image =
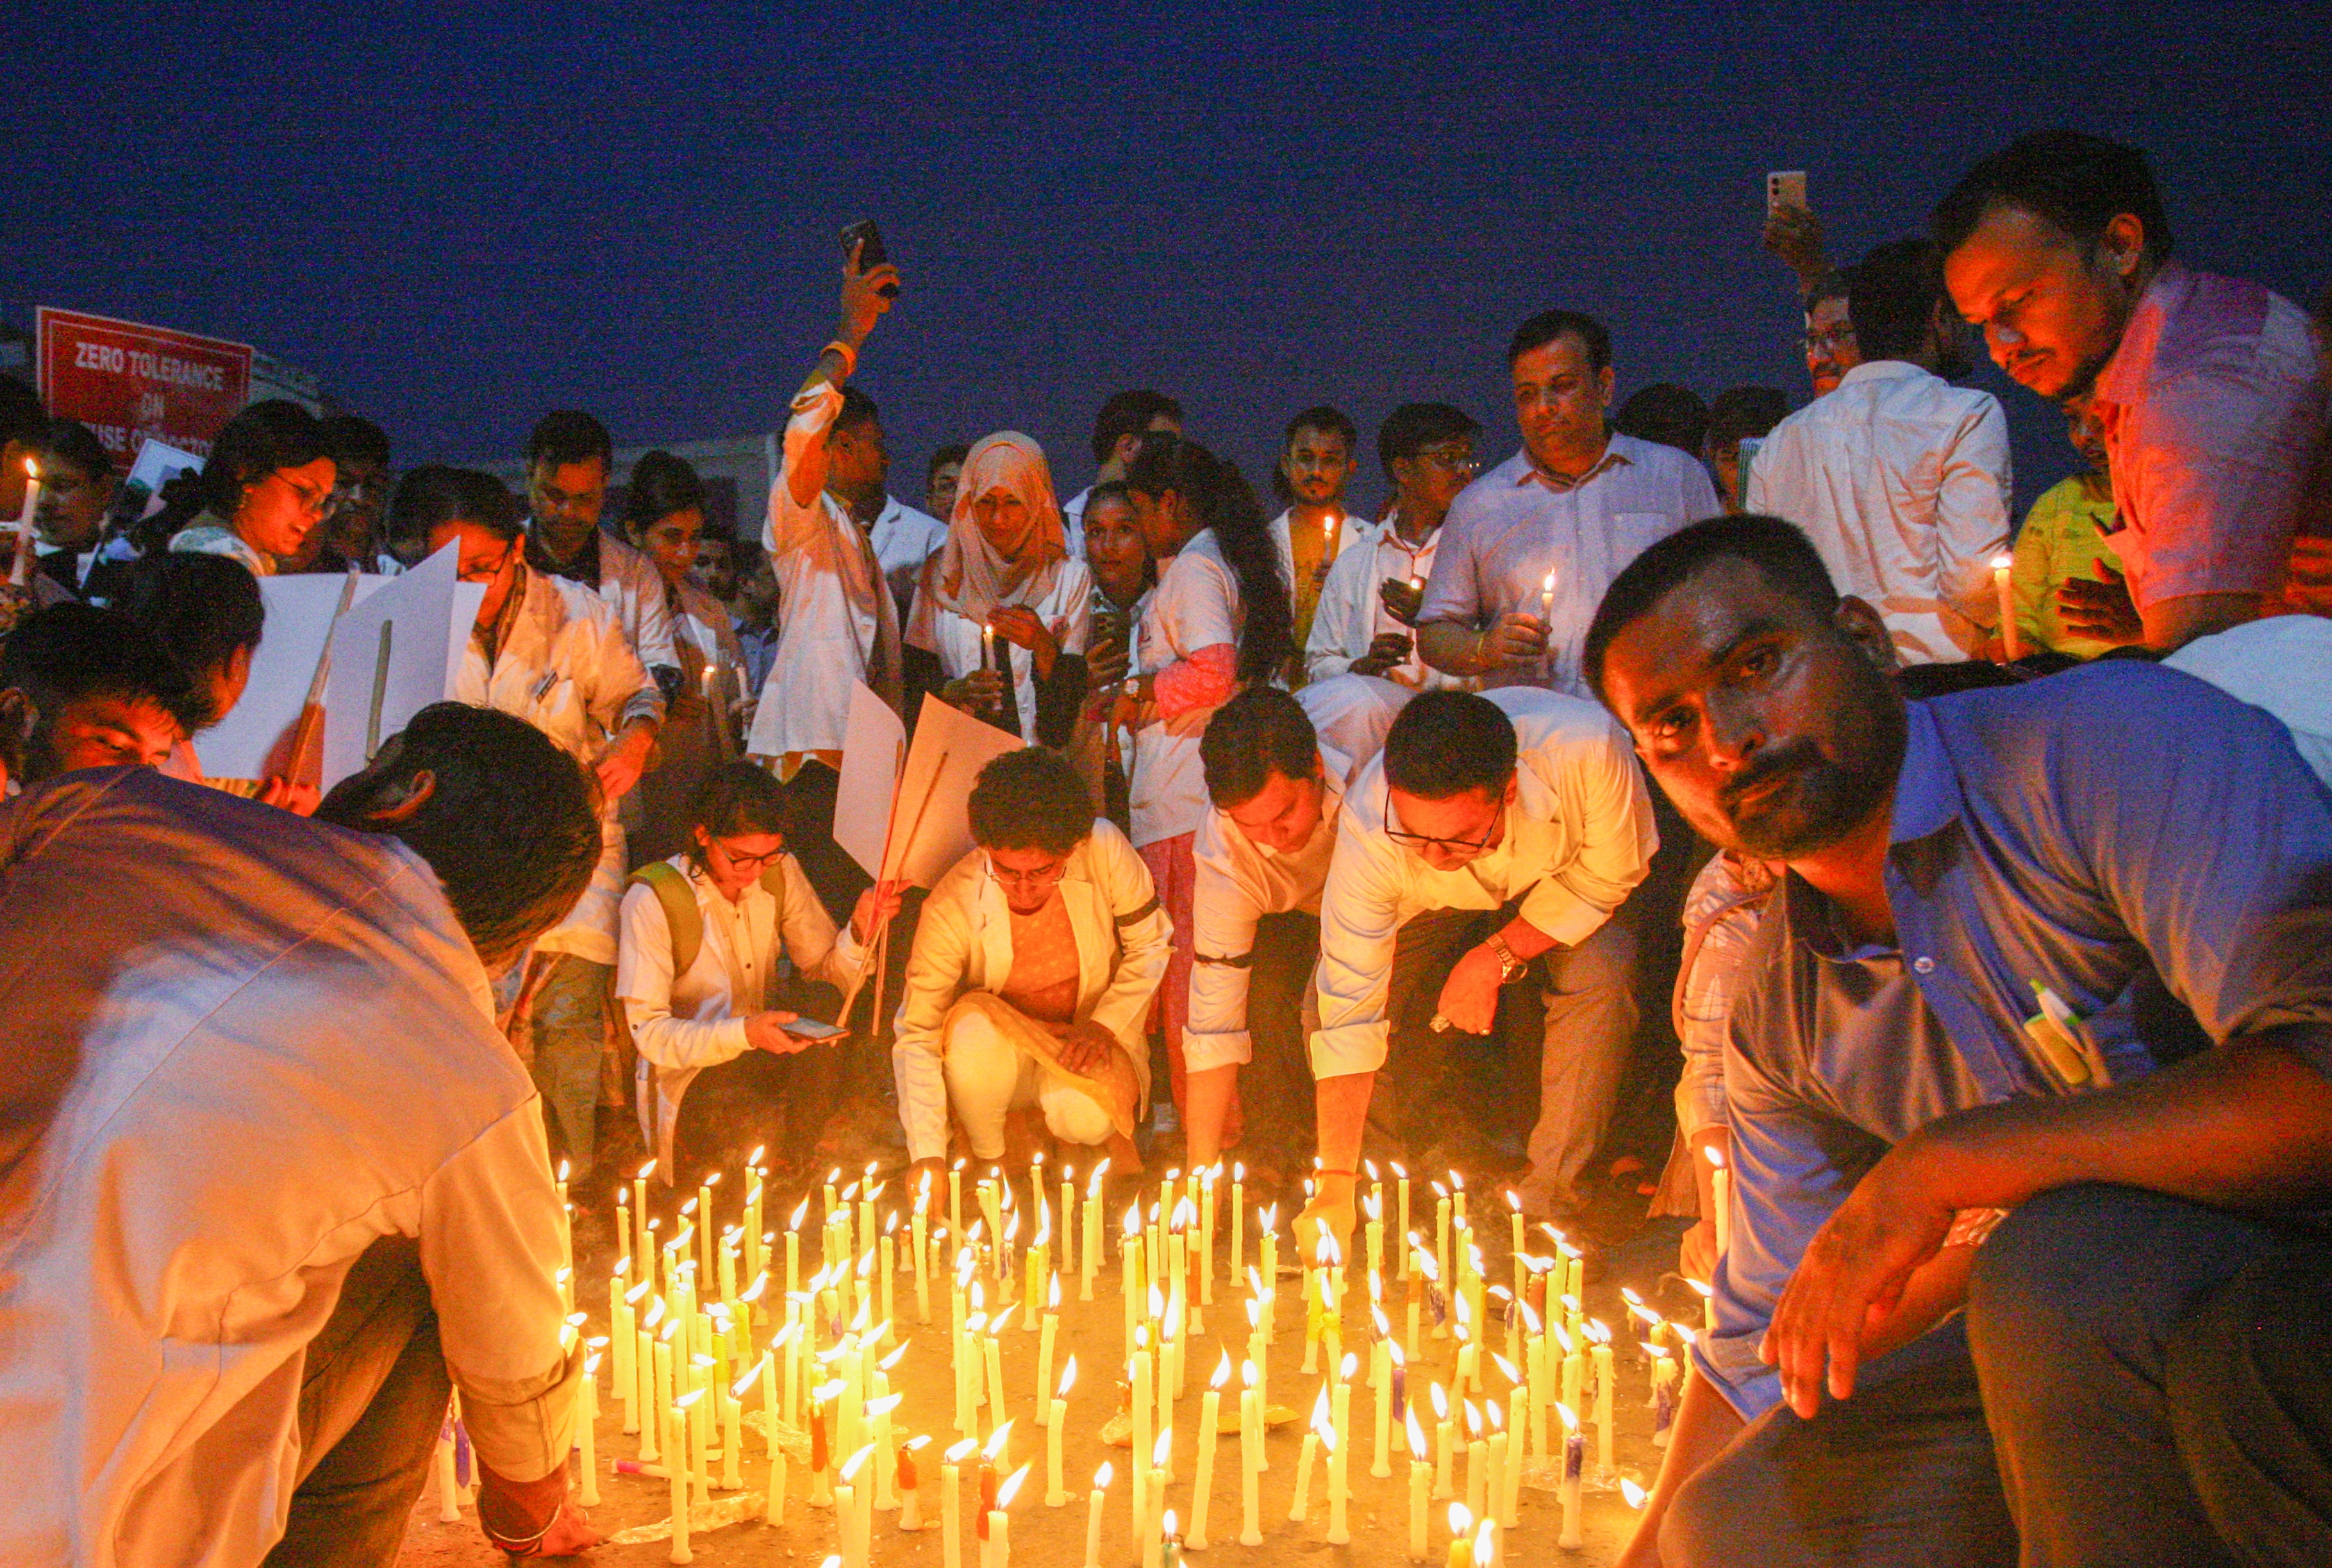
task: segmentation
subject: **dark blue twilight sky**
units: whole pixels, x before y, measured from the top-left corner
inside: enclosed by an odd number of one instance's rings
[[[1601,313],[1615,330],[1621,393],[1651,379],[1804,389],[1789,280],[1755,245],[1764,169],[1805,167],[1840,258],[1912,226],[1967,163],[2024,129],[2067,122],[2141,142],[2153,155],[2185,255],[2308,299],[2332,281],[2332,6],[2324,3],[1706,7],[1649,1],[1617,5],[1290,8],[1035,5],[601,7],[41,6],[11,26],[7,155],[0,163],[0,316],[25,325],[34,303],[68,305],[242,339],[319,373],[339,399],[389,428],[401,459],[510,455],[541,409],[569,403],[599,412],[625,445],[761,429],[830,329],[838,225],[876,215],[910,281],[861,372],[887,411],[901,492],[915,495],[928,447],[1006,425],[1036,433],[1054,454],[1064,493],[1085,483],[1091,410],[1113,387],[1154,384],[1185,398],[1196,434],[1260,470],[1288,413],[1317,399],[1343,404],[1366,429],[1406,398],[1456,400],[1490,425],[1489,455],[1512,449],[1498,350],[1521,315],[1558,301]],[[1985,372],[2017,416],[2022,500],[2065,467],[2054,416]]]

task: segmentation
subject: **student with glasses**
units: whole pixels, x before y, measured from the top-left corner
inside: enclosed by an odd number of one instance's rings
[[[821,1039],[788,1029],[802,1018],[832,1017],[865,962],[865,942],[899,906],[895,886],[870,887],[859,896],[850,921],[837,930],[788,847],[784,787],[751,762],[731,761],[709,770],[688,808],[688,848],[635,871],[623,899],[616,989],[639,1054],[637,1095],[644,1133],[663,1171],[683,1188],[759,1146],[770,1150],[781,1169],[805,1170],[834,1108],[840,1080],[839,1054]]]
[[[1479,473],[1473,441],[1480,426],[1462,411],[1445,404],[1416,403],[1396,408],[1379,429],[1378,454],[1397,495],[1394,512],[1370,548],[1351,548],[1337,557],[1322,588],[1306,643],[1306,678],[1315,682],[1343,674],[1381,676],[1412,689],[1471,688],[1472,682],[1429,668],[1415,653],[1413,634],[1426,581],[1430,576],[1443,521],[1454,499]]]
[[[1056,751],[1036,747],[999,757],[983,768],[968,801],[973,849],[938,880],[922,909],[897,1018],[894,1063],[910,1158],[922,1170],[938,1171],[948,1159],[951,1119],[960,1124],[971,1159],[1023,1165],[1046,1139],[1094,1151],[1075,1162],[1088,1167],[1105,1150],[1118,1171],[1142,1168],[1131,1138],[1149,1094],[1145,1019],[1167,964],[1171,934],[1149,872],[1121,830],[1094,815],[1091,799],[1073,766]]]
[[[1374,1158],[1402,1160],[1412,1171],[1442,1170],[1471,1154],[1452,1110],[1458,1044],[1464,1037],[1498,1040],[1523,1062],[1537,1057],[1540,1113],[1527,1140],[1531,1169],[1519,1189],[1525,1211],[1561,1223],[1576,1217],[1579,1181],[1610,1117],[1637,1015],[1629,983],[1634,943],[1610,916],[1646,875],[1658,843],[1650,800],[1623,731],[1584,700],[1513,687],[1494,695],[1440,691],[1418,694],[1393,721],[1382,752],[1352,779],[1321,904],[1320,1026],[1311,1037],[1322,1170],[1298,1233],[1307,1248],[1324,1223],[1348,1242],[1364,1133]]]
[[[336,481],[336,464],[326,449],[321,425],[297,403],[270,398],[247,406],[221,430],[200,477],[205,509],[169,541],[171,551],[220,554],[237,560],[258,577],[276,575],[283,560],[297,558],[326,514]]]

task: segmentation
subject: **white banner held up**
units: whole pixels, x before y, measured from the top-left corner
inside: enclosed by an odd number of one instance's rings
[[[871,876],[879,876],[891,809],[905,751],[905,730],[895,712],[861,681],[854,684],[846,722],[833,829],[834,839]]]
[[[259,579],[264,615],[262,641],[253,658],[249,679],[243,697],[222,722],[195,738],[195,750],[205,775],[215,779],[259,779],[282,773],[289,764],[289,750],[346,584],[340,574],[273,576]],[[361,577],[355,594],[358,606],[391,578]]]
[[[322,786],[326,789],[365,766],[383,741],[399,731],[418,710],[450,695],[456,669],[450,667],[455,644],[449,629],[454,617],[456,547],[449,544],[410,571],[386,581],[342,617],[333,637],[332,661],[326,690]]]
[[[886,777],[885,762],[898,755],[902,726],[881,699],[862,684],[854,691],[836,813],[835,837],[872,876],[928,888],[973,846],[968,821],[968,798],[980,769],[996,757],[1022,748],[1021,739],[925,695],[913,741],[894,777]]]

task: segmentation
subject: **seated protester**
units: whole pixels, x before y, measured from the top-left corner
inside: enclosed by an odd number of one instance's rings
[[[1669,446],[1697,458],[1704,454],[1711,415],[1709,406],[1689,388],[1672,383],[1652,383],[1630,395],[1612,416],[1612,430],[1640,440]]]
[[[2092,660],[2119,646],[2143,642],[2143,627],[2129,603],[2113,538],[2118,528],[2107,455],[2090,399],[2076,397],[2065,404],[2069,435],[2086,467],[2042,493],[2031,507],[2014,544],[2011,579],[2021,654],[2046,651]],[[1989,652],[2002,657],[2005,647],[1996,644]]]
[[[855,257],[844,274],[840,333],[819,355],[793,399],[760,543],[776,578],[780,615],[777,646],[761,686],[746,746],[747,755],[768,761],[788,788],[797,831],[792,846],[831,914],[841,919],[868,879],[830,837],[841,753],[853,687],[862,682],[895,707],[901,701],[901,655],[895,602],[867,533],[828,486],[831,449],[839,440],[851,462],[859,460],[842,425],[850,399],[844,387],[855,370],[860,348],[892,300],[882,291],[898,285],[897,269],[887,263],[861,272]]]
[[[0,796],[71,770],[126,765],[160,767],[205,711],[189,678],[135,621],[120,612],[65,601],[31,614],[0,645]]]
[[[141,559],[129,578],[123,608],[182,670],[192,686],[197,704],[186,736],[162,768],[170,776],[197,784],[207,783],[190,741],[193,735],[220,723],[241,700],[264,626],[264,603],[255,578],[230,559],[213,555],[165,553]],[[282,807],[303,789],[308,811],[314,809],[314,790],[278,778],[264,781],[259,798]]]
[[[635,872],[624,897],[616,991],[639,1053],[637,1098],[645,1137],[667,1181],[686,1189],[758,1146],[769,1148],[781,1170],[806,1171],[834,1101],[836,1055],[816,1038],[786,1031],[800,1015],[832,1018],[865,961],[864,942],[897,907],[896,894],[863,894],[852,920],[839,933],[785,846],[786,808],[782,788],[763,769],[732,760],[707,772],[687,812],[692,848]]]
[[[1122,479],[1099,483],[1087,492],[1082,540],[1084,558],[1093,587],[1088,604],[1091,627],[1085,657],[1087,693],[1068,753],[1093,791],[1100,813],[1123,830],[1130,829],[1127,771],[1132,738],[1110,719],[1120,685],[1134,671],[1133,641],[1155,588],[1157,569],[1137,521],[1130,493]]]
[[[1312,682],[1345,673],[1382,677],[1414,689],[1467,688],[1471,684],[1426,666],[1415,654],[1413,630],[1448,506],[1477,473],[1472,440],[1480,427],[1461,411],[1444,404],[1409,404],[1396,409],[1379,429],[1378,454],[1397,494],[1393,513],[1375,537],[1372,549],[1346,549],[1328,572],[1306,641],[1305,671]]]
[[[1167,964],[1170,931],[1147,871],[1115,827],[1096,819],[1075,772],[1058,752],[1037,747],[996,758],[982,769],[968,803],[975,849],[939,879],[922,910],[896,1023],[894,1066],[910,1160],[936,1171],[947,1159],[950,1112],[961,1125],[972,1159],[1025,1161],[1044,1131],[1064,1144],[1107,1147],[1119,1171],[1142,1168],[1131,1139],[1151,1087],[1143,1023]]]
[[[1453,1036],[1503,1037],[1517,1063],[1538,1060],[1538,1121],[1528,1135],[1529,1175],[1518,1187],[1524,1210],[1568,1228],[1581,1205],[1579,1184],[1612,1111],[1637,1017],[1628,977],[1634,947],[1628,930],[1609,919],[1647,874],[1658,843],[1649,793],[1620,730],[1590,703],[1524,688],[1489,696],[1451,692],[1419,693],[1392,722],[1383,751],[1351,781],[1322,902],[1321,1025],[1310,1040],[1319,1127],[1320,1190],[1304,1216],[1307,1230],[1324,1222],[1348,1239],[1364,1127],[1380,1157],[1403,1159],[1412,1170],[1453,1166]],[[1501,1010],[1501,991],[1527,977],[1534,1003]]]
[[[970,450],[945,541],[923,569],[906,636],[908,712],[920,712],[919,690],[934,690],[942,701],[1019,736],[1024,743],[1066,749],[1085,693],[1085,650],[1090,632],[1091,582],[1083,562],[1069,556],[1042,448],[1028,437],[1008,430],[986,436]]]
[[[2327,430],[2327,393],[2307,311],[2254,282],[2192,271],[2175,259],[2164,202],[2139,149],[2069,129],[2033,131],[1978,164],[1935,208],[1931,223],[1951,299],[1966,320],[1981,327],[2002,369],[2028,390],[2056,402],[2088,394],[2107,447],[2120,531],[2114,536],[2146,645],[2162,652],[2258,615],[2283,585],[2295,532],[2332,531],[2332,494],[2309,497],[2309,473]]]
[[[741,740],[733,715],[744,692],[745,657],[726,607],[695,575],[705,521],[703,485],[693,466],[664,450],[645,453],[633,466],[625,500],[624,522],[626,537],[655,567],[680,673],[658,739],[657,760],[627,800],[623,813],[631,860],[637,865],[685,852],[690,839],[686,817],[696,790],[712,770],[738,757]]]
[[[78,773],[37,787],[0,812],[0,928],[41,962],[16,965],[0,1028],[0,1464],[19,1489],[0,1516],[0,1559],[12,1563],[391,1563],[432,1461],[453,1385],[479,1468],[478,1522],[493,1545],[522,1555],[571,1554],[597,1539],[565,1496],[584,1354],[563,1318],[563,1222],[531,1085],[491,1020],[489,980],[575,899],[598,850],[588,779],[535,731],[501,715],[445,703],[425,709],[309,821],[131,768]]]
[[[1703,523],[1650,549],[1614,583],[1588,636],[1590,674],[1685,817],[1725,847],[1787,865],[1735,999],[1725,1066],[1735,1169],[1730,1249],[1716,1275],[1716,1328],[1700,1341],[1658,1491],[1626,1561],[1731,1564],[1753,1538],[1767,1561],[1828,1559],[1850,1539],[1861,1562],[2081,1563],[2323,1562],[2332,1555],[2332,1434],[2309,1372],[2326,1353],[2332,1249],[2294,1220],[2332,1184],[2332,806],[2278,723],[2177,673],[2117,659],[2027,684],[1907,703],[1885,674],[1885,628],[1872,608],[1839,594],[1805,536],[1781,521],[1746,516]],[[2169,1042],[2199,1025],[2209,1044],[2171,1066]],[[2174,1035],[2166,1008],[2134,1005],[2165,990],[2191,1014]],[[2275,1431],[2274,1458],[2247,1440]]]
[[[204,510],[169,540],[171,551],[220,554],[236,560],[259,578],[276,574],[282,560],[298,557],[329,506],[337,471],[318,421],[299,405],[283,399],[266,399],[248,406],[227,423],[215,441],[200,478]]]
[[[1714,475],[1725,511],[1732,514],[1742,511],[1743,474],[1767,434],[1790,413],[1785,397],[1778,388],[1745,385],[1721,391],[1710,405],[1706,442],[1702,455]]]
[[[1331,406],[1320,406],[1299,412],[1287,426],[1273,476],[1273,489],[1288,508],[1268,524],[1284,582],[1289,584],[1295,645],[1305,648],[1324,581],[1336,560],[1349,549],[1372,540],[1381,525],[1345,509],[1346,491],[1357,461],[1358,432],[1348,416]]]
[[[37,443],[41,493],[33,521],[39,540],[38,569],[68,593],[80,596],[98,554],[107,516],[120,483],[103,445],[88,426],[74,419],[55,419],[48,422]]]
[[[595,774],[601,811],[602,853],[596,873],[572,908],[534,942],[508,1026],[540,1090],[556,1146],[578,1181],[591,1171],[596,1154],[596,1114],[602,1058],[612,1048],[616,1022],[607,1004],[617,952],[618,909],[627,862],[617,808],[641,776],[664,712],[663,693],[635,655],[614,609],[602,597],[571,579],[538,571],[530,565],[520,510],[498,480],[477,472],[425,465],[404,476],[392,504],[392,530],[427,537],[430,553],[455,545],[459,580],[487,585],[454,681],[458,700],[523,718]]]
[[[1315,730],[1308,700],[1340,684],[1333,679],[1294,696],[1269,685],[1249,686],[1215,712],[1202,738],[1201,755],[1212,809],[1202,818],[1194,841],[1194,962],[1184,1045],[1189,1099],[1186,1162],[1193,1170],[1212,1165],[1223,1151],[1222,1126],[1243,1069],[1257,1063],[1257,1037],[1261,1037],[1260,1094],[1250,1094],[1243,1155],[1263,1182],[1301,1168],[1311,1140],[1305,1115],[1312,1092],[1300,1014],[1318,954],[1320,895],[1335,841],[1346,777],[1366,758],[1335,751]]]
[[[1173,951],[1160,1004],[1176,1114],[1184,1111],[1183,1031],[1190,968],[1194,833],[1209,808],[1199,751],[1207,721],[1241,685],[1283,681],[1295,651],[1285,578],[1253,494],[1236,468],[1193,442],[1160,435],[1144,439],[1127,479],[1140,527],[1160,569],[1160,583],[1137,632],[1138,671],[1123,683],[1115,720],[1134,732],[1130,792],[1131,839],[1148,865],[1171,923]],[[1221,1136],[1236,1143],[1238,1116],[1234,1102]]]

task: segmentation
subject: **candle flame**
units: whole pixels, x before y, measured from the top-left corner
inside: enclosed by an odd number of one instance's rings
[[[1990,566],[1994,571],[2004,571],[2013,569],[2013,557],[2007,553],[1999,553],[1991,558]]]
[[[1726,1161],[1723,1152],[1714,1145],[1704,1145],[1701,1151],[1703,1157],[1714,1170],[1721,1171],[1726,1169]]]
[[[770,1356],[766,1353],[755,1364],[742,1374],[732,1385],[732,1397],[740,1401],[744,1399],[757,1382],[763,1369],[772,1364]]]
[[[636,1173],[635,1180],[644,1181],[651,1177],[657,1166],[657,1160],[652,1159],[645,1163]]]
[[[1170,1465],[1172,1452],[1172,1429],[1170,1425],[1161,1429],[1152,1446],[1152,1468],[1164,1470]]]
[[[1008,1510],[1029,1473],[1032,1465],[1025,1464],[999,1486],[997,1492],[995,1511],[1000,1512]]]
[[[857,1473],[871,1457],[874,1451],[874,1444],[869,1443],[855,1453],[843,1464],[838,1472],[838,1480],[842,1485],[855,1485]]]
[[[919,1434],[900,1446],[911,1452],[919,1451],[932,1440],[930,1434]]]
[[[1520,1369],[1501,1355],[1493,1353],[1491,1359],[1510,1384],[1519,1384],[1522,1381],[1522,1374]]]
[[[908,1343],[903,1343],[877,1362],[877,1369],[886,1374],[894,1369],[909,1349]],[[884,1327],[888,1326],[887,1321]]]
[[[809,1205],[809,1199],[806,1196],[789,1218],[788,1229],[798,1230],[805,1220]]]
[[[1077,1371],[1076,1358],[1073,1353],[1067,1359],[1056,1387],[1056,1397],[1066,1400],[1075,1382]]]
[[[897,1409],[903,1399],[903,1394],[893,1393],[866,1402],[865,1414],[871,1418],[889,1414]]]
[[[1463,1410],[1469,1439],[1479,1439],[1483,1432],[1483,1422],[1480,1411],[1473,1400],[1469,1399],[1463,1402]]]
[[[1464,1504],[1452,1502],[1449,1506],[1448,1516],[1453,1537],[1463,1536],[1472,1528],[1473,1517],[1469,1510]]]
[[[1620,1489],[1626,1504],[1631,1509],[1640,1511],[1648,1500],[1648,1495],[1643,1487],[1630,1479],[1622,1477],[1620,1482]]]
[[[1318,1430],[1330,1423],[1330,1403],[1327,1385],[1324,1379],[1317,1393],[1309,1426],[1314,1430]]]
[[[1577,1432],[1581,1425],[1580,1417],[1564,1402],[1557,1400],[1555,1407],[1567,1432]]]
[[[1227,1349],[1221,1352],[1218,1365],[1209,1379],[1209,1388],[1219,1390],[1224,1386],[1229,1378],[1231,1366]]]
[[[1161,1534],[1171,1540],[1178,1535],[1178,1516],[1173,1509],[1165,1509],[1161,1515]]]
[[[944,1464],[960,1467],[963,1460],[978,1450],[978,1444],[971,1438],[966,1438],[949,1447],[942,1455]]]
[[[1013,1420],[1008,1420],[996,1429],[981,1449],[984,1458],[992,1462],[1002,1456],[1009,1440],[1009,1433],[1014,1423]]]
[[[1356,1353],[1348,1352],[1343,1358],[1339,1370],[1340,1381],[1349,1382],[1355,1376],[1358,1366],[1358,1358]]]
[[[1447,1420],[1449,1411],[1448,1399],[1441,1385],[1437,1381],[1429,1384],[1429,1397],[1435,1410],[1437,1420]]]
[[[1257,1364],[1252,1359],[1242,1361],[1240,1374],[1241,1382],[1244,1388],[1251,1390],[1257,1386],[1259,1375]]]
[[[1700,1279],[1687,1276],[1686,1282],[1699,1296],[1704,1298],[1713,1297],[1713,1286],[1708,1283]]]
[[[1097,1491],[1105,1491],[1113,1477],[1113,1468],[1111,1462],[1104,1460],[1097,1468],[1094,1477],[1093,1490]]]

